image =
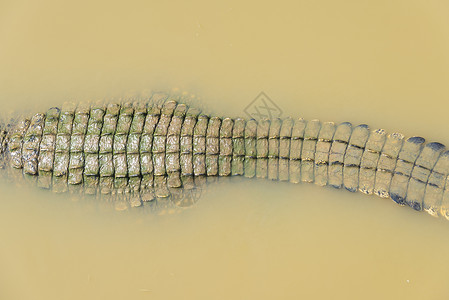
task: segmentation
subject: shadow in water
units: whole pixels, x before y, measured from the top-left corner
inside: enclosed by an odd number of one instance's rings
[[[58,194],[64,199],[69,199],[75,202],[85,200],[90,202],[94,201],[100,206],[119,211],[134,210],[140,209],[157,214],[166,214],[177,213],[195,206],[195,205],[206,191],[207,186],[214,183],[231,181],[231,177],[199,176],[180,176],[180,187],[173,187],[170,183],[170,176],[126,177],[111,177],[85,176],[81,184],[73,185],[68,183],[67,178],[54,176],[50,173],[37,176],[24,174],[18,169],[6,169],[1,172],[2,182],[12,188],[35,188],[46,193]]]

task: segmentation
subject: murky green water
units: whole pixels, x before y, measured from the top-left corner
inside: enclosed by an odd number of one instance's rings
[[[152,88],[176,87],[198,96],[197,104],[215,113],[228,116],[244,115],[243,109],[263,90],[287,115],[327,121],[363,123],[408,135],[417,135],[449,145],[447,129],[447,100],[449,96],[449,4],[443,1],[371,2],[350,1],[336,2],[283,1],[274,3],[244,2],[210,3],[206,1],[167,3],[128,2],[120,5],[100,1],[65,4],[56,1],[32,2],[0,2],[0,99],[2,111],[43,110],[68,100],[87,100],[116,96]],[[0,299],[271,299],[329,299],[446,299],[449,292],[447,281],[449,273],[449,222],[396,205],[390,200],[305,184],[298,185],[260,180],[235,179],[210,185],[195,206],[178,214],[157,217],[140,210],[116,212],[92,200],[54,194],[32,188],[0,184]]]

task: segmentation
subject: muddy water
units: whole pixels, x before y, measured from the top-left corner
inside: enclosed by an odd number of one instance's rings
[[[162,4],[133,1],[121,5],[96,1],[62,4],[58,1],[7,1],[0,3],[0,95],[2,111],[42,110],[67,100],[85,100],[117,96],[153,88],[174,87],[198,95],[196,103],[218,114],[232,116],[243,115],[244,108],[263,90],[288,115],[328,121],[362,123],[449,144],[447,129],[447,100],[449,96],[449,4],[444,1],[313,1],[279,1],[272,3],[229,1],[225,4],[195,1]],[[0,184],[0,299],[299,299],[446,299],[449,292],[449,222],[396,206],[389,200],[309,185],[237,179],[210,185],[196,205],[180,214],[156,217],[139,210],[118,213],[89,201],[22,187]]]

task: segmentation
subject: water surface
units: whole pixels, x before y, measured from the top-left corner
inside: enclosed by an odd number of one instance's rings
[[[444,1],[372,1],[279,1],[271,3],[229,1],[225,4],[213,4],[207,1],[160,3],[132,1],[120,5],[99,1],[68,4],[47,1],[8,1],[0,3],[0,99],[2,112],[43,110],[68,100],[76,101],[108,98],[153,88],[175,88],[196,95],[195,103],[219,115],[240,116],[247,105],[263,90],[287,115],[336,122],[349,121],[420,136],[449,145],[447,118],[449,90],[449,4]],[[0,188],[0,299],[299,299],[446,299],[449,291],[449,222],[396,205],[390,200],[305,184],[298,185],[260,180],[234,179],[210,185],[195,206],[179,214],[155,216],[138,209],[126,212],[117,212],[92,201],[1,183]]]

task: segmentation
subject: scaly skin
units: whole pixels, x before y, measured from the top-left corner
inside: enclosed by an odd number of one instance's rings
[[[236,175],[294,182],[308,182],[376,195],[385,198],[389,197],[401,205],[408,205],[417,210],[424,210],[433,216],[442,215],[449,219],[449,151],[444,152],[445,147],[439,143],[425,143],[425,139],[418,137],[405,138],[401,133],[386,134],[384,130],[369,130],[367,125],[353,126],[349,123],[335,124],[331,122],[307,121],[300,119],[247,120],[215,117],[202,114],[198,109],[179,104],[165,94],[154,94],[148,102],[99,104],[95,105],[64,105],[62,109],[52,108],[45,113],[39,113],[4,127],[0,132],[1,165],[11,170],[22,170],[23,174],[36,180],[39,186],[61,192],[77,188],[88,194],[116,195],[128,195],[130,206],[139,206],[143,202],[191,191],[195,195],[195,183],[201,183],[207,178]],[[185,202],[192,203],[195,197],[189,196]]]

